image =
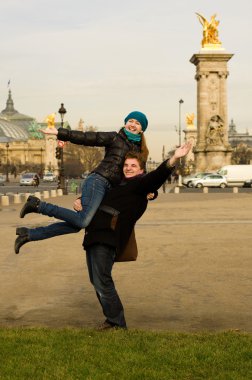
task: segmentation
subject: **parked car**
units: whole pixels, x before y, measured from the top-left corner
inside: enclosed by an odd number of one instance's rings
[[[6,176],[4,175],[0,175],[0,186],[4,186],[4,182],[6,181]]]
[[[39,177],[37,173],[25,173],[21,175],[20,182],[20,186],[38,186],[39,182]]]
[[[188,187],[192,187],[192,181],[198,179],[203,178],[205,175],[212,174],[211,172],[199,172],[197,173],[192,175],[186,176],[182,178],[182,184]]]
[[[45,173],[43,177],[43,182],[52,182],[56,181],[56,177],[53,173],[47,172],[49,173]]]
[[[214,173],[207,175],[206,175],[202,178],[196,179],[192,181],[192,186],[197,188],[208,187],[218,187],[223,188],[227,187],[227,181],[226,177],[218,174],[212,174]]]

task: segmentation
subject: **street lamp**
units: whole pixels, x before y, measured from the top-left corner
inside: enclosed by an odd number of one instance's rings
[[[183,99],[180,99],[179,102],[179,146],[181,146],[181,107],[184,102]],[[179,176],[178,185],[180,186],[182,185],[181,170],[181,157],[179,160]]]
[[[67,195],[67,189],[65,181],[64,168],[64,162],[63,147],[60,147],[60,162],[59,179],[58,188],[63,190],[63,194]],[[61,106],[58,112],[60,114],[61,120],[61,126],[63,129],[64,123],[64,117],[67,111],[66,110],[63,103],[61,103]]]
[[[7,141],[6,146],[6,182],[9,182],[9,160],[8,156],[9,150],[9,144]]]
[[[181,146],[181,106],[184,102],[181,98],[179,101],[179,146]]]

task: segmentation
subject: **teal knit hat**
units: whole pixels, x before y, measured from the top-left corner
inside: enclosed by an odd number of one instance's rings
[[[142,113],[138,111],[134,111],[130,113],[129,113],[127,117],[124,119],[124,123],[126,124],[128,120],[132,119],[136,119],[141,125],[143,133],[147,128],[148,124],[148,121],[145,115],[145,114]]]

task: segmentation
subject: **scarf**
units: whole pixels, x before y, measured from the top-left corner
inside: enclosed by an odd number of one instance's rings
[[[141,140],[141,134],[136,134],[132,133],[125,128],[123,130],[128,140],[134,143],[139,143]]]

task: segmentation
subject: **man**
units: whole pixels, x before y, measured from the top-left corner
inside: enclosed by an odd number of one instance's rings
[[[124,179],[121,184],[113,188],[107,193],[89,226],[85,229],[85,235],[83,245],[86,252],[86,257],[90,280],[94,287],[99,301],[102,307],[106,320],[100,327],[101,330],[116,328],[127,328],[125,319],[123,306],[115,288],[111,273],[115,261],[125,261],[130,258],[122,258],[132,235],[136,221],[142,216],[146,209],[148,201],[146,194],[157,191],[171,173],[177,160],[187,154],[190,149],[190,144],[185,144],[176,150],[174,154],[170,159],[165,161],[155,170],[144,176],[144,164],[138,153],[127,153],[123,169]]]
[[[158,190],[173,170],[175,164],[178,159],[186,155],[190,149],[190,144],[185,144],[176,150],[174,154],[170,159],[165,161],[155,170],[147,174],[144,174],[144,163],[139,153],[131,152],[127,154],[125,160],[123,168],[124,179],[120,184],[112,188],[105,196],[100,206],[86,230],[83,245],[86,252],[86,257],[90,280],[95,289],[99,301],[106,319],[104,323],[100,326],[101,330],[116,328],[127,328],[125,319],[123,306],[115,288],[111,273],[115,261],[123,261],[132,260],[131,254],[136,251],[136,245],[133,234],[135,224],[145,211],[148,204],[147,195]],[[22,241],[22,235],[16,239],[16,244],[19,247],[27,242],[32,240],[28,229],[22,228],[25,229],[26,238]],[[75,205],[76,210],[80,210],[81,206],[78,204]],[[36,211],[30,211],[28,208],[27,213]],[[131,247],[128,246],[131,241]]]

